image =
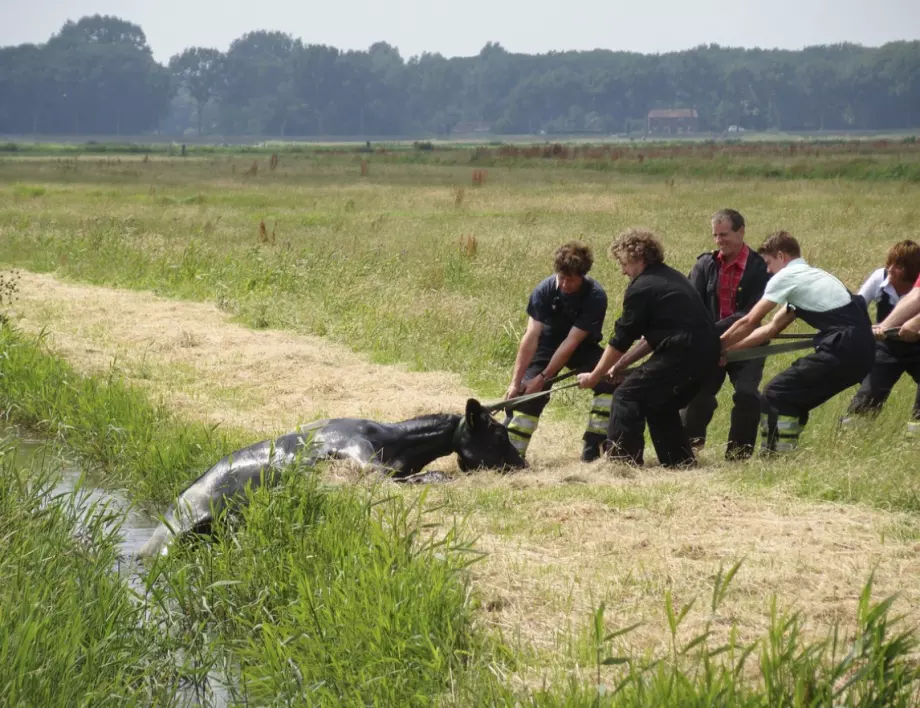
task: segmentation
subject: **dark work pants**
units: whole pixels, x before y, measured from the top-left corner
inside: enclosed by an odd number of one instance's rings
[[[854,351],[845,349],[849,342],[844,341],[840,346],[824,348],[797,360],[787,369],[776,376],[764,388],[762,394],[762,408],[765,436],[762,447],[768,452],[784,448],[776,446],[783,436],[778,430],[778,420],[785,419],[789,427],[790,448],[794,448],[799,434],[807,423],[810,411],[846,389],[860,382],[872,369],[874,358],[874,349],[871,356],[861,355],[858,349]]]
[[[726,455],[726,459],[744,459],[750,457],[754,450],[761,410],[759,388],[762,378],[765,360],[761,359],[729,363],[724,367],[718,367],[703,384],[701,390],[681,413],[684,426],[692,445],[702,446],[706,442],[707,429],[718,406],[716,397],[728,376],[734,389]]]
[[[911,414],[912,419],[920,421],[920,358],[915,350],[906,356],[897,356],[882,342],[877,346],[875,364],[852,399],[847,412],[851,414],[866,414],[879,412],[888,398],[894,386],[906,372],[918,385]]]
[[[512,442],[521,454],[525,454],[531,436],[536,429],[538,420],[549,400],[550,396],[543,396],[514,406],[514,413],[507,409],[505,425],[509,432]],[[604,439],[610,413],[610,397],[614,390],[614,386],[603,379],[593,390],[595,398],[583,439],[599,448]],[[600,360],[604,350],[598,344],[584,344],[575,350],[564,368],[584,373],[591,372]],[[524,381],[528,381],[544,370],[549,363],[555,350],[539,349],[525,372]],[[542,390],[550,389],[551,385],[545,385]]]
[[[610,441],[609,457],[641,466],[644,460],[644,435],[646,422],[659,461],[663,466],[672,467],[692,466],[695,462],[689,440],[681,421],[680,412],[698,393],[717,365],[717,348],[708,356],[691,353],[655,354],[619,385],[614,393],[608,437]]]

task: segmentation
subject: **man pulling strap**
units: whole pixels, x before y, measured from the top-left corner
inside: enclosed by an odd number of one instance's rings
[[[561,245],[554,253],[554,273],[538,284],[531,294],[527,308],[528,324],[518,350],[511,383],[505,395],[507,399],[548,389],[548,381],[564,368],[586,371],[592,369],[601,358],[602,350],[599,345],[607,307],[607,296],[601,285],[587,275],[594,263],[591,248],[578,240]],[[599,381],[593,388],[595,394],[585,433],[582,460],[588,462],[598,459],[607,430],[613,387],[609,382]],[[523,458],[538,424],[540,416],[548,401],[549,395],[519,404],[509,412],[505,422],[511,442]]]
[[[920,434],[920,343],[884,340],[877,342],[875,363],[869,375],[865,378],[848,407],[847,414],[841,421],[842,426],[852,425],[860,416],[877,414],[883,407],[894,386],[904,373],[908,373],[917,385],[916,394],[907,427],[908,435]],[[909,239],[894,244],[889,250],[885,268],[879,268],[872,273],[860,289],[859,294],[867,303],[876,302],[877,320],[880,324],[889,316],[901,299],[910,292],[920,275],[920,245]]]
[[[644,456],[644,436],[646,421],[660,463],[667,467],[690,467],[696,463],[678,411],[690,402],[719,363],[719,342],[713,323],[699,295],[684,275],[664,263],[664,249],[652,232],[632,229],[620,234],[610,247],[610,256],[619,261],[623,272],[631,281],[624,294],[623,310],[603,356],[590,374],[578,374],[581,388],[595,387],[605,374],[615,379],[631,364],[652,351],[652,356],[618,386],[614,394],[608,431],[611,447],[608,454],[614,459],[641,466]]]
[[[724,351],[734,351],[766,343],[799,317],[818,331],[814,338],[815,352],[799,359],[769,382],[762,392],[761,445],[765,454],[795,450],[811,410],[847,388],[860,382],[871,370],[875,357],[875,346],[868,311],[862,298],[852,295],[838,279],[823,270],[808,265],[802,257],[799,243],[788,232],[780,231],[768,236],[759,250],[773,276],[767,284],[763,297],[750,311],[723,334],[721,340]],[[760,322],[778,305],[783,307],[766,326]]]
[[[900,340],[907,342],[917,342],[920,338],[920,277],[919,275],[910,293],[902,297],[890,314],[878,325],[873,329],[877,339],[884,339],[886,330],[897,327],[901,328],[898,335]]]

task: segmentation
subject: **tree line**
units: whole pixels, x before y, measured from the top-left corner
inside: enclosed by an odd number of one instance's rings
[[[382,41],[363,51],[346,51],[325,45],[307,44],[283,32],[254,31],[235,40],[226,52],[194,46],[171,58],[167,66],[156,63],[141,27],[115,17],[97,15],[68,22],[43,45],[26,44],[0,48],[0,134],[135,135],[157,131],[169,134],[288,136],[346,135],[350,136],[447,135],[460,123],[477,124],[500,134],[642,132],[648,110],[659,108],[696,108],[701,130],[723,131],[734,125],[750,130],[889,130],[920,126],[920,41],[900,41],[873,48],[852,44],[815,46],[798,51],[730,48],[712,45],[658,55],[603,50],[558,52],[534,55],[509,53],[498,43],[487,43],[476,56],[448,58],[434,52],[403,59],[396,48]]]

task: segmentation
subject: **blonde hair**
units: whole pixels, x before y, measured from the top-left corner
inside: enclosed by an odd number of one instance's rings
[[[664,249],[657,236],[652,231],[636,228],[631,228],[619,234],[612,243],[609,249],[609,256],[623,263],[630,261],[642,261],[647,266],[664,262]]]

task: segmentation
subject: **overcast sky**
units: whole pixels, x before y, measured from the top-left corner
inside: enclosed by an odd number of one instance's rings
[[[161,62],[190,46],[212,47],[225,51],[233,40],[247,32],[260,29],[284,31],[308,43],[327,44],[343,49],[365,49],[378,40],[397,46],[404,59],[428,50],[448,56],[475,55],[488,40],[501,43],[508,51],[532,54],[556,50],[584,50],[598,48],[654,53],[689,48],[705,43],[734,46],[795,49],[810,45],[848,41],[873,46],[900,39],[920,39],[920,0],[628,0],[334,0],[39,0],[0,0],[0,46],[47,40],[67,20],[93,14],[113,14],[142,26],[156,59]]]

